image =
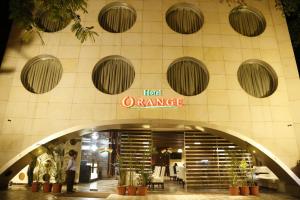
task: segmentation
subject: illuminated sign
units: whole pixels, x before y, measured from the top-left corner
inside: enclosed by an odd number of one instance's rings
[[[162,93],[161,90],[144,90],[143,95],[144,93],[144,97],[140,97],[126,96],[122,99],[121,104],[123,107],[130,108],[175,108],[182,107],[183,105],[183,98],[173,98],[161,97]]]

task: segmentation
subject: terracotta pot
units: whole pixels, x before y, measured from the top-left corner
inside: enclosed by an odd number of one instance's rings
[[[126,193],[126,186],[118,186],[117,189],[118,194],[121,195],[125,195]]]
[[[136,187],[134,186],[128,186],[127,191],[128,191],[128,195],[136,195]]]
[[[37,182],[33,182],[32,185],[31,189],[33,193],[34,192],[38,192],[39,188],[39,183]]]
[[[147,187],[145,186],[139,186],[138,185],[137,190],[138,195],[143,196],[147,195]]]
[[[52,186],[52,184],[48,182],[44,182],[43,185],[43,192],[47,193],[50,192],[51,192]]]
[[[240,189],[240,194],[246,196],[248,196],[250,192],[249,190],[249,186],[241,186]]]
[[[250,193],[251,195],[255,195],[258,196],[259,194],[259,186],[251,186],[250,189]]]
[[[52,192],[55,193],[61,193],[62,185],[61,183],[54,183],[53,186]]]
[[[229,189],[229,194],[232,195],[239,195],[240,193],[239,187],[237,186],[230,186]]]

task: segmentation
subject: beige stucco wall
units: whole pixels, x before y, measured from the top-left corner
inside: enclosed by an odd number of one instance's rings
[[[273,0],[248,1],[249,4],[258,9],[264,14],[267,22],[267,27],[264,33],[257,37],[251,38],[240,35],[233,30],[228,21],[228,14],[232,8],[218,0],[185,0],[198,6],[204,14],[205,22],[202,28],[199,32],[189,35],[182,35],[172,31],[165,22],[165,11],[177,1],[171,0],[127,0],[137,11],[137,22],[129,31],[119,34],[112,34],[102,29],[97,22],[98,13],[105,4],[112,1],[96,0],[89,0],[88,14],[81,17],[87,26],[93,25],[99,34],[95,43],[89,42],[82,45],[67,28],[57,33],[44,33],[43,37],[46,44],[43,46],[37,36],[30,44],[21,44],[17,41],[16,32],[12,31],[10,39],[1,68],[6,73],[0,73],[0,168],[6,162],[33,143],[55,132],[74,126],[100,122],[104,120],[153,118],[154,119],[172,119],[201,121],[225,126],[248,136],[269,149],[291,168],[299,158],[300,138],[295,135],[300,132],[300,111],[300,87],[296,65],[285,20],[280,11],[275,10]],[[193,97],[183,97],[185,105],[179,109],[128,109],[120,106],[121,98],[128,95],[141,96],[144,89],[161,89],[165,97],[181,97],[172,90],[166,81],[166,72],[169,65],[173,60],[183,56],[192,56],[204,62],[210,74],[210,81],[207,89],[202,93]],[[95,88],[91,79],[91,73],[94,66],[101,58],[112,54],[122,55],[133,63],[136,74],[134,82],[130,89],[119,95],[107,95],[102,93]],[[64,71],[62,78],[58,86],[48,93],[39,95],[28,92],[21,83],[20,76],[22,68],[29,59],[37,55],[45,53],[58,57],[62,63]],[[240,86],[237,79],[237,71],[240,64],[245,60],[254,58],[260,59],[270,64],[277,73],[279,81],[278,88],[274,94],[264,99],[255,98],[247,94]]]

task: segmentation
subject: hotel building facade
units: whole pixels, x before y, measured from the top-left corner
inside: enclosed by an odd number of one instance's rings
[[[224,138],[247,150],[263,164],[268,166],[279,178],[287,190],[292,187],[300,189],[300,179],[289,169],[296,165],[300,157],[300,82],[286,21],[280,10],[276,9],[274,0],[246,1],[247,6],[231,5],[214,0],[187,0],[183,2],[171,0],[125,0],[121,3],[105,0],[88,0],[88,13],[80,15],[85,26],[92,26],[99,35],[94,42],[88,41],[82,44],[70,30],[70,25],[56,32],[42,32],[44,46],[38,36],[28,43],[20,43],[17,28],[13,26],[1,67],[0,81],[0,170],[2,186],[6,185],[11,178],[28,163],[28,154],[54,139],[77,137],[93,130],[99,131],[108,130],[163,131],[204,132]]]

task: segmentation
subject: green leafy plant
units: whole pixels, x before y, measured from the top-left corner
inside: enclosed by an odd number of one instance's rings
[[[124,169],[123,162],[124,162],[122,157],[118,154],[117,153],[117,158],[119,165],[119,176],[118,185],[121,186],[126,185],[126,170]]]
[[[138,171],[139,175],[139,181],[138,179],[139,185],[143,186],[147,186],[148,182],[149,183],[151,176],[151,175],[150,171],[145,170],[145,166],[144,162],[141,162],[140,165],[140,167]],[[143,160],[147,160],[145,159],[144,158],[145,158],[150,155],[146,153],[143,154]]]
[[[53,163],[52,160],[46,160],[42,165],[43,179],[45,182],[49,182],[51,178],[52,172]]]
[[[239,177],[238,173],[239,165],[239,160],[236,158],[236,154],[233,152],[228,152],[229,157],[231,158],[230,163],[230,178],[229,183],[230,181],[230,186],[235,187],[239,185]]]
[[[59,145],[55,147],[52,152],[54,153],[52,154],[54,158],[55,163],[54,168],[54,172],[53,176],[54,176],[56,184],[57,183],[62,183],[63,181],[63,176],[64,172],[63,167],[64,149],[63,145]]]
[[[256,186],[255,175],[255,170],[252,166],[252,168],[250,168],[250,173],[249,186],[250,186],[253,187],[251,186]]]
[[[76,37],[82,42],[86,41],[89,37],[93,42],[98,34],[94,30],[93,32],[93,27],[86,27],[82,25],[80,15],[77,14],[77,12],[87,13],[87,0],[25,0],[10,0],[10,17],[20,28],[24,30],[24,32],[21,37],[23,41],[29,41],[36,33],[41,39],[44,45],[44,41],[40,32],[43,31],[48,31],[42,29],[40,25],[44,23],[39,19],[44,17],[53,22],[53,23],[57,25],[67,25],[69,21],[73,20],[73,24],[71,29],[75,34]]]
[[[248,168],[248,164],[246,160],[244,159],[242,159],[239,164],[239,168],[242,176],[241,179],[242,186],[247,186],[247,180],[248,180],[247,176]]]
[[[134,186],[134,182],[133,178],[134,174],[133,161],[133,153],[130,153],[129,160],[129,186]]]
[[[36,161],[35,168],[33,174],[33,181],[35,182],[39,182],[40,174],[40,169],[41,165],[40,162]]]

